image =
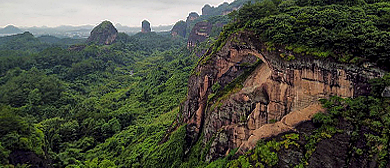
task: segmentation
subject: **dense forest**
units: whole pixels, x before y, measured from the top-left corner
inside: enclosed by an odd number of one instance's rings
[[[384,88],[390,85],[390,75],[371,81],[372,92],[370,96],[351,98],[332,97],[321,101],[328,113],[318,113],[309,124],[312,129],[303,131],[290,132],[260,141],[255,148],[240,156],[233,151],[225,157],[211,162],[206,162],[204,149],[196,145],[189,151],[185,151],[185,144],[186,125],[176,122],[181,118],[179,104],[185,100],[188,78],[198,62],[198,57],[186,48],[185,38],[173,38],[167,33],[140,33],[130,36],[120,32],[115,43],[111,45],[87,44],[80,40],[60,39],[49,36],[36,37],[27,32],[22,34],[0,38],[0,167],[83,167],[87,168],[128,167],[279,167],[282,156],[292,149],[303,152],[299,159],[286,165],[293,167],[307,167],[309,158],[315,153],[318,144],[324,140],[346,132],[352,135],[351,147],[344,151],[349,158],[361,161],[362,165],[368,165],[375,160],[377,167],[389,167],[390,100],[380,95]],[[254,33],[260,42],[267,44],[269,50],[280,48],[292,51],[300,56],[329,57],[338,62],[359,65],[367,62],[384,69],[388,70],[390,45],[389,37],[390,5],[388,1],[357,0],[353,1],[289,0],[265,0],[253,2],[249,2],[240,9],[224,16],[206,18],[214,22],[228,23],[213,44],[205,43],[197,46],[203,49],[210,48],[210,53],[214,53],[221,49],[230,35],[242,31],[249,31]],[[175,131],[167,131],[173,127]],[[290,57],[285,60],[296,59]]]
[[[118,163],[116,155],[126,153],[136,160],[126,160],[132,164],[142,162],[133,154],[141,155],[140,151],[136,152],[133,148],[140,150],[154,143],[147,141],[143,144],[135,145],[145,138],[155,141],[159,141],[165,130],[172,122],[178,112],[176,108],[185,95],[187,79],[197,58],[190,55],[185,46],[183,39],[173,39],[167,35],[154,33],[144,34],[137,34],[130,37],[122,33],[117,43],[109,46],[79,44],[85,48],[81,51],[66,49],[43,42],[27,33],[4,40],[3,46],[13,51],[6,56],[1,56],[0,100],[1,104],[1,141],[0,145],[1,153],[1,164],[5,166],[17,165],[18,156],[34,161],[33,165],[60,167],[75,165],[100,165],[105,168],[110,164]],[[13,41],[21,41],[15,44],[24,47],[16,50],[12,46]],[[134,151],[130,153],[125,151]]]

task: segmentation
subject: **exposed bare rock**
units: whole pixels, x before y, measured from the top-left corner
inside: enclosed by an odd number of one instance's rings
[[[146,20],[143,20],[142,23],[142,27],[141,32],[144,33],[150,33],[151,31],[150,23]]]
[[[191,31],[191,32],[188,39],[187,48],[190,48],[195,46],[199,43],[204,41],[208,38],[210,34],[212,29],[212,25],[211,23],[207,21],[202,21],[204,22],[199,22],[195,24],[195,25]]]
[[[383,96],[381,97],[390,97],[390,86],[389,86],[385,87],[385,88],[381,95]]]
[[[103,21],[102,23],[97,26],[92,30],[90,35],[88,39],[87,40],[88,43],[92,43],[108,45],[112,44],[116,39],[118,35],[118,33],[117,29],[113,26],[111,22],[107,21]]]
[[[258,140],[282,133],[291,130],[300,123],[311,119],[315,113],[323,111],[317,99],[333,96],[350,97],[369,94],[368,79],[381,76],[382,72],[378,70],[337,63],[330,59],[316,59],[310,56],[295,55],[296,59],[286,61],[281,57],[285,55],[294,55],[294,53],[283,49],[269,50],[250,33],[243,32],[230,37],[220,51],[214,54],[208,53],[202,59],[189,80],[189,89],[187,99],[182,108],[182,122],[187,123],[187,135],[186,139],[189,147],[197,141],[203,132],[203,139],[199,139],[204,144],[211,142],[211,147],[208,152],[207,159],[212,160],[225,155],[232,149],[238,148],[241,153],[253,148]],[[242,87],[236,87],[217,98],[209,98],[210,94],[215,94],[211,87],[217,83],[223,89],[233,81],[248,73],[249,75],[242,83]],[[256,65],[257,58],[263,61],[252,72],[248,72],[252,65]]]
[[[199,18],[199,14],[195,12],[191,12],[188,17],[187,16],[186,23],[187,23],[191,22],[198,18]]]

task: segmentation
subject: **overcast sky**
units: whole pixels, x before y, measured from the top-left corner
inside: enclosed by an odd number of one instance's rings
[[[61,25],[88,25],[86,24],[96,25],[105,20],[109,20],[115,24],[118,23],[128,26],[140,26],[142,20],[146,19],[150,21],[152,26],[173,24],[180,19],[185,20],[188,13],[194,11],[201,14],[201,9],[205,4],[209,4],[213,6],[217,6],[224,2],[231,2],[234,0],[0,0],[0,27],[4,27],[11,24],[19,27],[34,26],[46,26],[53,27]]]

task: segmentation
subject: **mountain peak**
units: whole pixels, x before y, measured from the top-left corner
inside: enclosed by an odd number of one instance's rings
[[[7,25],[9,26],[4,27],[6,28],[0,29],[0,34],[13,34],[20,33],[24,32],[15,26],[13,25]]]
[[[118,34],[118,32],[117,30],[110,21],[104,21],[101,23],[92,30],[90,35],[87,41],[89,43],[93,43],[109,45],[113,43],[115,40]]]
[[[141,32],[143,33],[147,33],[151,32],[150,23],[149,21],[145,20],[143,20],[142,23],[142,28]]]

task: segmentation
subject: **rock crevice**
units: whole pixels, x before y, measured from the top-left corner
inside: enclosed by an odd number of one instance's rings
[[[182,113],[183,122],[187,124],[187,142],[189,146],[197,141],[202,132],[204,138],[199,140],[205,144],[212,140],[210,149],[207,156],[208,161],[226,155],[231,149],[238,148],[240,152],[244,152],[254,147],[257,141],[292,129],[301,122],[309,120],[315,113],[323,111],[317,99],[326,98],[331,96],[352,97],[369,93],[368,80],[375,77],[379,77],[383,74],[378,70],[349,65],[340,64],[330,59],[315,59],[309,56],[298,56],[293,60],[287,61],[280,56],[295,54],[282,49],[270,51],[265,45],[253,39],[257,39],[250,33],[243,32],[232,36],[221,50],[214,54],[207,53],[201,62],[196,68],[194,74],[190,77],[187,101],[183,104]],[[218,83],[223,89],[246,73],[250,73],[246,79],[241,83],[241,87],[236,87],[217,98],[208,98],[212,94],[219,95],[212,90],[212,86]],[[259,60],[263,62],[251,72],[246,71]]]

